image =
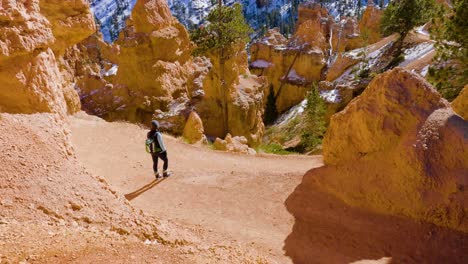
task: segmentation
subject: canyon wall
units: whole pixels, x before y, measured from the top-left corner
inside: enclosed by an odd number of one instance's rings
[[[244,43],[240,43],[234,49],[222,65],[219,58],[219,54],[211,52],[209,56],[212,65],[211,69],[203,82],[204,95],[202,100],[196,105],[196,109],[203,121],[206,135],[223,138],[229,133],[234,136],[245,136],[250,145],[258,145],[261,141],[264,131],[264,125],[262,120],[264,100],[264,92],[266,85],[266,79],[253,75],[249,72],[247,56]],[[227,113],[224,113],[224,100],[227,104]],[[227,121],[226,128],[222,125]],[[228,115],[226,119],[224,115]]]
[[[48,112],[62,114],[73,113],[80,110],[80,102],[73,86],[73,78],[62,67],[61,57],[66,48],[84,39],[95,31],[94,20],[91,15],[86,1],[42,1],[37,0],[24,2],[11,1],[5,2],[0,10],[0,21],[3,25],[0,29],[0,35],[5,36],[0,41],[0,81],[1,85],[0,94],[0,111],[12,113],[25,113]]]
[[[343,17],[336,23],[335,18],[329,14],[326,8],[317,3],[307,2],[300,5],[298,9],[298,18],[295,34],[289,39],[284,38],[277,30],[271,30],[261,39],[250,46],[251,62],[250,67],[253,73],[267,78],[273,89],[278,112],[282,113],[303,100],[306,94],[311,88],[311,84],[324,79],[326,69],[335,63],[337,55],[345,50],[361,47],[364,43],[360,39],[359,29],[356,19],[349,17]]]

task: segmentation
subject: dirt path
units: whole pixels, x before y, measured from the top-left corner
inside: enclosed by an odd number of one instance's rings
[[[194,245],[194,251],[184,252],[189,257],[171,261],[180,263],[348,263],[368,259],[380,259],[379,263],[387,263],[391,257],[392,263],[463,263],[468,257],[468,235],[401,217],[379,215],[365,210],[351,207],[331,196],[322,192],[313,184],[314,170],[308,170],[322,165],[321,157],[287,156],[253,156],[224,153],[189,145],[170,137],[165,137],[169,152],[170,166],[175,175],[158,183],[153,180],[150,157],[144,151],[143,141],[146,131],[134,125],[123,123],[108,123],[92,117],[81,115],[70,119],[72,130],[72,138],[78,157],[87,169],[105,178],[119,193],[124,194],[133,206],[169,222],[165,231],[173,238],[189,239]],[[141,251],[149,256],[154,253]],[[85,255],[83,259],[90,259],[89,255]],[[187,232],[194,235],[187,237]]]
[[[284,240],[292,230],[295,218],[287,212],[284,202],[301,180],[306,171],[322,164],[320,157],[289,156],[249,156],[213,151],[206,148],[192,146],[170,137],[165,137],[171,169],[175,175],[155,185],[152,173],[151,158],[144,150],[144,141],[147,132],[134,125],[123,123],[108,123],[91,117],[81,118],[71,118],[72,139],[79,158],[85,167],[94,173],[103,177],[119,192],[126,195],[133,205],[162,219],[168,219],[184,225],[198,227],[213,234],[212,239],[235,244],[249,245],[253,247],[265,257],[278,263],[286,263],[291,261],[285,257],[282,249]]]

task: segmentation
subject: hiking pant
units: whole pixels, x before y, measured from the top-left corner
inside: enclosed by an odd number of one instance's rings
[[[153,167],[153,171],[156,172],[158,171],[158,158],[159,158],[164,161],[163,169],[165,172],[168,168],[168,164],[167,151],[163,151],[165,152],[157,153],[152,153]]]

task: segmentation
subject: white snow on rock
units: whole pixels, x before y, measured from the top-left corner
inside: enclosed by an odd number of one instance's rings
[[[323,98],[326,102],[331,103],[339,103],[341,100],[340,94],[338,89],[332,89],[334,90],[329,90],[321,91],[320,94],[321,98]]]
[[[307,105],[307,101],[305,98],[302,102],[288,110],[288,111],[284,113],[276,120],[274,125],[283,125],[287,123],[291,120],[298,116],[300,114],[304,112],[304,110]]]
[[[427,36],[430,36],[430,33],[425,29],[427,25],[427,23],[419,27],[417,27],[415,31],[420,34]]]
[[[399,64],[400,67],[403,67],[409,64],[417,59],[419,59],[423,57],[433,50],[434,50],[434,44],[430,42],[425,42],[415,46],[404,51],[405,59],[402,63]]]
[[[256,68],[267,68],[271,66],[273,64],[265,60],[260,59],[258,60],[257,60],[251,63],[251,67]]]
[[[103,72],[102,71],[102,76],[108,77],[109,76],[113,76],[117,74],[118,70],[118,66],[117,64],[113,64],[113,65],[108,71],[102,70]]]
[[[427,65],[421,70],[420,75],[424,77],[428,74],[428,72],[430,65]]]
[[[305,78],[297,74],[298,73],[294,70],[296,69],[290,69],[292,70],[288,73],[287,80],[293,82],[305,82],[306,80]]]

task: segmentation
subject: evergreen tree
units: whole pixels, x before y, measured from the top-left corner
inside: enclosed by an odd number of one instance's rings
[[[357,3],[357,8],[356,12],[358,19],[361,19],[362,15],[362,5],[361,1],[363,0],[358,0]]]
[[[269,94],[267,98],[267,101],[265,110],[264,121],[266,125],[271,124],[278,118],[278,114],[275,101],[275,96],[274,92],[273,85],[270,85]]]
[[[326,108],[324,100],[321,97],[316,84],[314,84],[311,91],[307,94],[307,105],[304,111],[304,126],[303,131],[301,137],[302,141],[302,145],[308,150],[312,150],[316,148],[321,142],[326,130],[326,124],[325,120]]]
[[[436,41],[437,54],[435,58],[436,66],[429,69],[429,79],[435,86],[442,96],[450,101],[455,99],[468,81],[468,5],[468,1],[464,0],[453,0],[453,10],[447,10],[444,5],[440,5],[436,17],[432,20],[433,26],[431,31],[431,35]]]
[[[400,34],[399,44],[403,44],[402,43],[407,34],[416,26],[426,23],[432,16],[435,4],[433,0],[397,0],[390,2],[384,11],[381,22],[381,27],[382,31],[386,36],[396,32]],[[399,50],[401,50],[401,45],[400,45]]]
[[[220,81],[221,93],[223,113],[223,126],[224,134],[227,134],[229,130],[228,125],[227,89],[225,86],[224,66],[225,62],[233,52],[231,50],[235,47],[237,43],[249,41],[249,34],[253,32],[249,25],[245,21],[241,5],[237,3],[232,6],[223,6],[221,0],[218,1],[219,6],[213,9],[206,18],[207,24],[199,27],[191,31],[191,39],[197,46],[194,50],[194,55],[198,55],[217,54],[220,66]]]

